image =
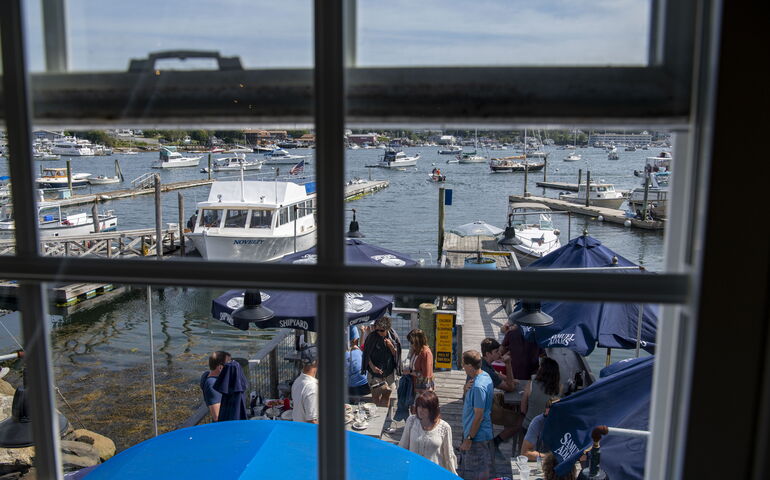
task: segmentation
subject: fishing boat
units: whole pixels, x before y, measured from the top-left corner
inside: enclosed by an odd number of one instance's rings
[[[625,199],[621,193],[615,190],[614,184],[591,181],[590,188],[587,193],[585,182],[579,185],[577,193],[565,193],[563,192],[559,194],[559,199],[579,204],[585,205],[586,199],[586,194],[588,193],[589,206],[604,207],[614,209],[618,209]]]
[[[668,197],[670,177],[671,173],[667,171],[649,172],[649,183],[646,196],[648,211],[654,218],[666,218],[666,210]],[[628,199],[629,208],[641,216],[645,203],[645,180],[643,180],[640,186],[633,189],[630,193]]]
[[[560,248],[559,230],[555,229],[552,220],[552,212],[550,208],[543,204],[532,202],[524,202],[510,201],[508,208],[508,227],[500,244],[514,251],[522,268],[527,265]]]
[[[515,156],[511,156],[491,159],[489,163],[490,168],[493,173],[503,173],[522,172],[526,170],[530,172],[542,170],[545,166],[544,162],[538,163],[531,163],[527,161],[525,155],[517,155]]]
[[[61,167],[48,167],[42,169],[42,175],[36,179],[37,188],[45,189],[64,188],[69,188],[69,181],[67,173],[67,168]],[[71,184],[73,188],[83,187],[89,184],[88,179],[91,175],[90,173],[73,173],[71,176]]]
[[[426,181],[434,183],[438,183],[445,182],[446,180],[446,175],[441,173],[440,169],[436,168],[435,167],[429,175],[428,173],[428,179],[427,177]]]
[[[111,177],[103,175],[92,176],[88,177],[88,182],[92,185],[96,185],[113,184],[122,182],[124,178],[118,161],[116,158],[115,163],[115,175]]]
[[[92,214],[83,212],[74,214],[63,214],[60,204],[51,202],[40,202],[38,206],[38,220],[41,237],[51,237],[84,236],[95,232],[95,222]],[[9,238],[14,235],[15,225],[12,205],[8,204],[0,208],[0,238]],[[96,214],[100,232],[113,231],[117,229],[117,216],[110,210],[102,214]]]
[[[216,181],[212,184],[207,201],[197,203],[196,214],[188,225],[192,227],[187,236],[204,259],[214,260],[261,262],[273,261],[287,254],[307,249],[315,245],[317,227],[315,217],[315,182],[301,184],[288,181],[245,181],[242,176],[240,181]]]
[[[625,151],[627,151],[631,152],[636,151],[636,147],[633,145],[629,145],[625,147]]]
[[[472,152],[463,152],[456,157],[458,161],[457,163],[463,164],[486,163],[487,161],[486,157],[478,155],[475,150]]]
[[[570,154],[565,157],[564,157],[563,161],[569,162],[573,162],[582,160],[582,156],[579,154],[574,153],[570,153]]]
[[[646,157],[646,163],[661,170],[661,169],[669,171],[671,170],[671,164],[673,160],[671,153],[667,151],[661,151],[657,156],[653,157]]]
[[[619,155],[616,150],[614,151],[609,151],[607,156],[608,160],[619,160]]]
[[[259,160],[247,160],[245,154],[242,153],[217,159],[212,163],[212,172],[228,171],[251,170],[259,170],[262,168],[263,162]],[[201,173],[208,173],[208,167],[201,168]]]
[[[197,167],[202,156],[189,157],[185,157],[178,152],[174,146],[165,146],[160,148],[159,159],[157,163],[152,165],[152,168],[157,168],[166,169],[170,168],[193,167]]]
[[[403,151],[399,151],[395,149],[388,148],[377,164],[367,165],[367,166],[383,168],[397,169],[405,167],[415,166],[420,157],[419,153],[413,156],[407,156]]]
[[[264,164],[271,165],[291,165],[296,164],[298,159],[299,160],[307,158],[307,155],[298,155],[290,154],[282,148],[277,148],[264,154],[265,159]],[[309,161],[305,162],[309,164]]]
[[[463,148],[461,146],[453,145],[449,145],[439,150],[438,149],[438,154],[445,155],[456,155],[462,152]]]

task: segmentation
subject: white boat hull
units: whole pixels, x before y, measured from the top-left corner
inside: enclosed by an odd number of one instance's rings
[[[92,217],[88,217],[89,221],[75,225],[62,225],[58,222],[41,223],[39,226],[41,240],[52,237],[71,237],[86,236],[94,233],[94,227]],[[100,232],[116,231],[117,227],[117,217],[113,215],[100,215]],[[14,234],[15,228],[13,222],[3,222],[0,226],[0,238],[11,238]]]
[[[590,206],[607,208],[614,209],[619,209],[622,204],[625,200],[622,196],[617,198],[592,198],[588,201]],[[560,199],[576,204],[585,205],[585,198],[578,198],[574,195],[561,195]]]
[[[463,164],[471,164],[486,163],[487,161],[485,157],[479,156],[472,156],[470,157],[464,157],[460,159],[459,159],[458,163]]]
[[[306,156],[290,156],[288,157],[268,157],[264,162],[265,165],[294,165],[300,161],[298,160],[306,159]],[[310,163],[307,159],[304,164],[308,165]]]
[[[316,228],[297,235],[295,248],[294,236],[266,236],[262,237],[213,232],[209,231],[188,233],[187,236],[204,259],[226,261],[267,262],[274,261],[290,253],[311,248],[316,245]]]
[[[113,184],[122,182],[119,177],[91,177],[87,179],[89,184],[96,185]]]
[[[152,166],[152,168],[156,168],[167,169],[171,168],[194,167],[198,167],[201,157],[193,157],[191,158],[187,158],[183,160],[176,160],[161,162]]]

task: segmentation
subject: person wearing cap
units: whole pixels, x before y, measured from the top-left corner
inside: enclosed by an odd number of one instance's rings
[[[372,394],[372,400],[378,406],[388,408],[391,394],[396,388],[395,379],[397,375],[401,375],[401,344],[398,336],[391,326],[391,320],[388,316],[384,316],[374,322],[374,333],[367,336],[364,345],[361,374],[367,374]]]
[[[354,326],[350,326],[349,350],[345,354],[346,370],[348,381],[348,395],[353,403],[357,402],[362,397],[371,393],[366,375],[362,373],[363,354],[358,344],[359,338],[358,329]]]
[[[222,395],[217,391],[213,387],[225,364],[232,360],[229,353],[222,351],[217,351],[210,354],[208,360],[209,370],[204,372],[201,376],[199,384],[203,395],[204,401],[208,407],[212,422],[217,422],[218,420],[221,403]]]
[[[293,404],[292,420],[294,421],[318,424],[318,389],[317,370],[318,364],[317,347],[313,346],[309,346],[300,352],[300,356],[303,367],[302,372],[295,380],[292,386],[291,393]]]

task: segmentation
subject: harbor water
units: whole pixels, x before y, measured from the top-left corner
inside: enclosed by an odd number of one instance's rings
[[[146,291],[140,288],[90,309],[64,317],[52,316],[52,353],[56,383],[61,392],[59,407],[77,427],[83,426],[113,438],[120,450],[152,436],[152,416]],[[377,193],[348,203],[346,208],[355,209],[365,241],[422,258],[428,266],[437,262],[438,186],[453,190],[453,204],[445,208],[447,228],[479,220],[504,228],[508,194],[522,194],[524,173],[492,174],[486,164],[446,164],[453,156],[437,154],[438,147],[405,148],[407,155],[421,154],[417,167],[407,167],[404,171],[368,168],[384,151],[377,149],[347,150],[347,180],[359,179],[389,180],[391,186]],[[174,428],[200,403],[199,376],[206,368],[206,354],[213,350],[226,350],[238,357],[251,358],[272,335],[271,331],[239,331],[211,318],[211,302],[223,289],[186,289],[173,287],[153,289],[152,299],[159,424],[162,432]],[[662,271],[664,264],[663,232],[630,229],[584,217],[556,215],[553,222],[562,233],[562,243],[586,230],[622,256],[653,271]],[[552,149],[547,172],[549,181],[577,182],[578,169],[591,170],[591,178],[613,183],[617,189],[628,190],[641,184],[632,171],[643,169],[645,157],[657,155],[658,150],[620,152],[620,160],[610,162],[602,149],[578,149],[584,160],[571,163],[561,161],[568,151]],[[100,157],[70,157],[73,171],[112,176],[116,157],[126,178],[123,184],[79,188],[76,193],[100,192],[129,187],[130,181],[151,170],[160,174],[163,183],[206,178],[197,167],[155,171],[149,167],[158,158],[158,152],[144,152],[137,155],[116,155]],[[146,195],[99,204],[99,210],[113,209],[118,217],[118,230],[154,227],[153,195]],[[21,341],[17,312],[0,318],[0,351],[7,352],[17,348],[14,338]],[[195,203],[207,199],[209,186],[180,190],[185,200],[186,218],[195,211]],[[163,223],[178,222],[177,191],[163,194]],[[528,175],[529,193],[555,197],[558,193],[537,188],[534,183],[544,177],[541,171]],[[314,150],[294,149],[293,154],[310,155],[304,174],[312,177],[317,161]],[[427,182],[428,175],[435,166],[448,178],[444,185]],[[604,351],[597,350],[589,360],[596,372],[604,364]],[[267,166],[258,174],[270,180],[276,173]],[[511,150],[484,152],[494,157],[515,154]],[[36,163],[46,166],[65,166],[65,160]],[[238,177],[237,172],[215,173],[215,178]],[[613,359],[628,358],[633,352],[613,352]],[[7,377],[16,384],[21,376],[17,368]],[[90,206],[71,207],[72,212],[87,211]],[[290,165],[281,165],[280,172],[288,172]],[[8,174],[3,163],[0,175]],[[206,167],[205,155],[199,166]],[[248,172],[247,179],[256,178]]]

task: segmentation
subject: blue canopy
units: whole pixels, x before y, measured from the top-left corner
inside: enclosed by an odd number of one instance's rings
[[[401,267],[404,266],[415,266],[417,262],[405,255],[388,249],[369,244],[357,239],[346,239],[345,250],[345,259],[348,264],[365,265],[380,265]],[[316,246],[300,252],[287,255],[281,259],[280,263],[311,264],[315,264],[317,261]]]
[[[586,449],[592,445],[591,431],[599,425],[648,431],[651,388],[654,357],[650,357],[627,362],[614,373],[600,379],[588,387],[573,394],[552,405],[544,425],[543,442],[556,456],[557,463],[556,472],[560,475],[566,474]],[[646,439],[610,433],[601,440],[601,467],[610,478],[643,479],[646,450]]]
[[[292,291],[271,291],[261,291],[262,305],[274,311],[274,317],[270,320],[257,325],[263,328],[290,328],[317,331],[316,318],[316,297],[315,293]],[[345,298],[345,309],[349,326],[376,320],[389,312],[392,307],[393,296],[355,293],[346,293]],[[231,315],[233,311],[243,305],[243,290],[231,290],[213,300],[212,305],[212,316],[234,327]]]
[[[257,420],[253,421],[236,421],[208,424],[173,431],[148,440],[121,452],[86,475],[87,480],[109,479],[113,480],[151,478],[157,479],[180,478],[187,480],[236,479],[308,479],[317,477],[318,462],[317,453],[318,426],[301,422]],[[348,431],[346,437],[348,446],[347,465],[348,478],[352,480],[374,480],[398,478],[406,480],[439,479],[457,479],[452,473],[416,454],[383,441]]]
[[[601,302],[588,303],[584,302],[546,301],[542,304],[542,311],[552,316],[555,322],[548,327],[525,328],[529,339],[533,337],[542,348],[566,347],[584,356],[590,354],[596,346],[625,349],[636,348],[637,326],[640,305],[636,304]],[[560,268],[613,267],[613,259],[617,258],[616,266],[625,267],[638,266],[602,245],[600,241],[587,235],[583,235],[572,240],[567,244],[529,265],[526,269]],[[641,348],[651,353],[654,352],[656,337],[658,306],[644,304],[643,309],[641,339]],[[640,270],[619,269],[617,273],[640,274]]]

